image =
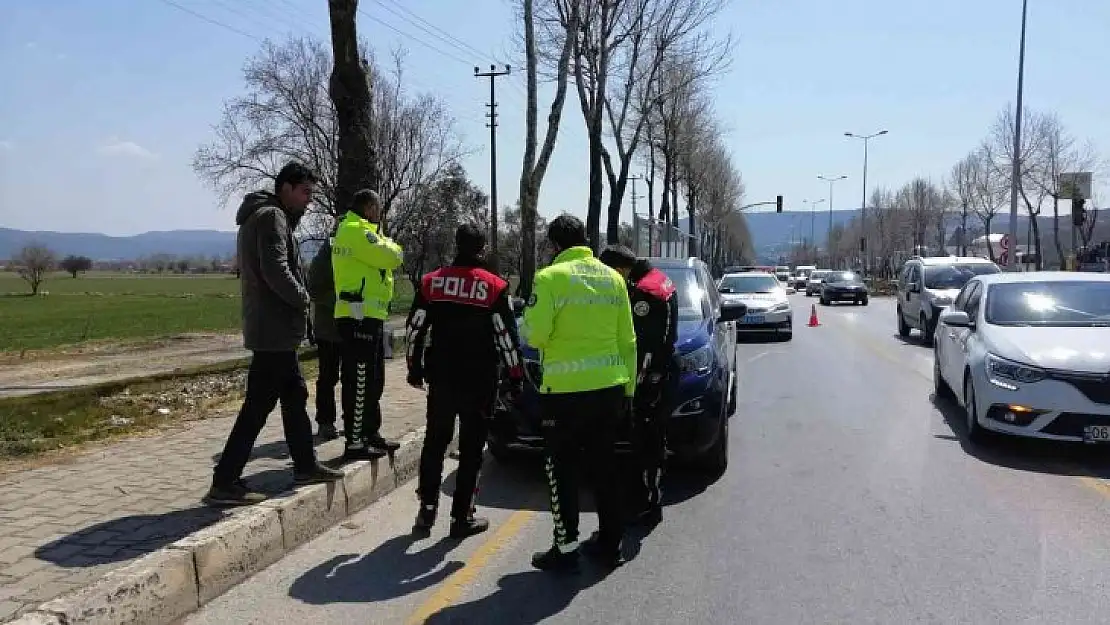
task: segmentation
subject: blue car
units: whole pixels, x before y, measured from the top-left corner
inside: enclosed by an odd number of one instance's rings
[[[676,405],[668,424],[668,449],[678,460],[695,464],[711,473],[720,474],[728,467],[728,419],[736,409],[738,380],[736,370],[736,321],[746,313],[744,304],[727,304],[722,302],[705,263],[696,258],[682,259],[653,258],[650,262],[670,277],[677,289],[679,304],[679,326],[676,357],[680,377]],[[489,439],[490,452],[499,460],[509,460],[514,454],[541,451],[543,446],[537,392],[533,385],[527,384],[524,393],[511,403],[503,398],[498,400]],[[524,354],[529,380],[539,380],[541,373],[537,351],[525,346]],[[627,453],[631,448],[627,428],[618,442],[618,452]]]

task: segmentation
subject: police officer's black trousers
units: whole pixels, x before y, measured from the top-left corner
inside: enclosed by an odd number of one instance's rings
[[[638,467],[638,481],[632,490],[636,495],[636,501],[630,502],[638,513],[662,503],[661,482],[666,454],[667,440],[666,435],[668,422],[673,408],[675,392],[675,376],[669,375],[656,385],[642,384],[637,388],[637,396],[634,404],[632,426],[632,441]]]
[[[580,471],[584,454],[593,481],[595,504],[598,512],[600,544],[606,548],[618,547],[623,536],[624,526],[615,448],[615,439],[624,404],[624,387],[617,386],[594,391],[541,395],[542,425],[546,446],[545,469],[550,493],[555,545],[562,546],[577,543],[579,536],[579,495]]]
[[[418,494],[423,505],[434,505],[438,504],[445,453],[453,437],[456,417],[459,421],[459,459],[451,515],[455,519],[464,519],[470,516],[478,490],[478,483],[490,417],[495,399],[496,386],[492,381],[487,384],[465,384],[461,382],[443,382],[429,384],[427,403],[427,425],[420,463]]]
[[[336,324],[343,340],[342,395],[342,405],[345,432],[348,446],[361,446],[370,438],[378,436],[381,425],[380,400],[384,390],[384,366],[383,321],[376,319],[357,320],[349,318],[339,318]]]
[[[342,351],[342,342],[318,339],[317,343],[319,371],[315,387],[316,391],[315,401],[316,411],[315,421],[322,426],[334,426],[336,419],[335,387],[340,381],[341,370],[343,366]]]

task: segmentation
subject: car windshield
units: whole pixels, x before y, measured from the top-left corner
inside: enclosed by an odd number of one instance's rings
[[[835,272],[828,275],[826,279],[827,282],[845,282],[849,283],[856,282],[860,282],[859,276],[853,272]]]
[[[720,285],[720,289],[726,289],[732,293],[771,293],[780,288],[778,281],[774,276],[763,274],[751,274],[747,275],[734,275],[724,277]]]
[[[999,267],[992,263],[963,263],[958,264],[927,266],[924,271],[924,287],[931,289],[960,289],[973,277],[979,275],[1000,273]]]
[[[986,322],[996,325],[1021,326],[1092,326],[1110,327],[1110,282],[1100,281],[1063,281],[1059,282],[1031,282],[1000,284],[989,287],[985,312]]]
[[[678,314],[680,321],[699,321],[709,317],[709,304],[707,296],[698,280],[695,270],[689,267],[659,267],[673,282],[678,298],[679,309]]]

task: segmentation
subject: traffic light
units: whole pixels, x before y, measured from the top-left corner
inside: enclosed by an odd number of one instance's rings
[[[783,213],[783,195],[777,195],[776,200],[776,213]]]
[[[1076,198],[1072,200],[1072,225],[1075,227],[1080,227],[1084,224],[1086,215],[1085,204],[1085,200],[1082,198]]]

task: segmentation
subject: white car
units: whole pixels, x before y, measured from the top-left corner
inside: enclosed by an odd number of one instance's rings
[[[792,311],[786,289],[773,274],[752,272],[727,274],[718,281],[718,289],[721,299],[726,302],[739,302],[745,304],[748,313],[736,323],[737,334],[748,333],[758,333],[771,334],[789,341],[792,337]]]
[[[952,305],[940,314],[934,338],[934,379],[937,395],[951,393],[966,410],[968,438],[981,442],[989,431],[1036,438],[1110,444],[1110,274],[1059,272],[981,274],[969,280],[959,292]]]

